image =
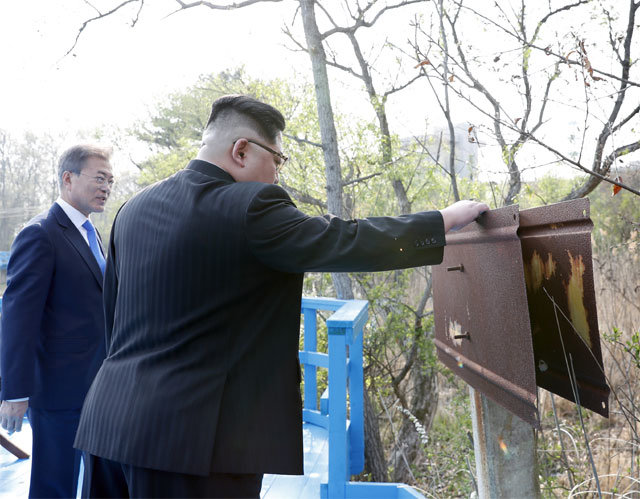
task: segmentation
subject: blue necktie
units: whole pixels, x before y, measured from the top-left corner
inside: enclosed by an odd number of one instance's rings
[[[86,229],[90,248],[100,268],[103,275],[104,275],[106,263],[97,241],[95,229],[89,220],[86,220],[81,226]]]

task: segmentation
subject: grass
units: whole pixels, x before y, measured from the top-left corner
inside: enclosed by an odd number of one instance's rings
[[[637,387],[640,380],[640,309],[629,302],[639,303],[640,266],[635,253],[618,253],[601,260],[605,265],[595,265],[595,274],[599,322],[605,372],[612,391],[609,401],[610,415],[609,420],[584,408],[580,414],[576,405],[542,389],[538,390],[541,430],[537,432],[538,474],[541,496],[545,498],[593,498],[597,497],[640,498],[640,391]],[[439,401],[438,410],[420,457],[414,463],[415,484],[429,498],[470,497],[474,491],[475,463],[470,439],[471,427],[469,396],[466,384],[446,371],[439,378]]]

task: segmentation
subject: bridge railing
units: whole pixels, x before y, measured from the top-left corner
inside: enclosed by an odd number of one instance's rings
[[[329,434],[329,460],[328,483],[321,485],[321,498],[418,498],[423,497],[411,488],[403,484],[360,482],[349,482],[350,476],[361,473],[364,467],[363,346],[363,329],[368,317],[368,302],[363,300],[340,300],[328,298],[302,298],[302,312],[304,319],[304,338],[303,349],[299,354],[304,373],[304,392],[303,421],[326,428]],[[328,354],[318,352],[318,338],[317,315],[318,310],[335,312],[326,321],[328,337]],[[318,368],[328,368],[328,387],[321,395],[318,405]]]
[[[9,259],[10,253],[9,251],[0,251],[0,270],[6,270]]]

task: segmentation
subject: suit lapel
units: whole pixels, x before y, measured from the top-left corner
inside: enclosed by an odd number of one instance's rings
[[[52,210],[61,228],[63,234],[67,239],[75,248],[91,271],[99,285],[102,289],[103,283],[103,276],[99,266],[89,246],[77,228],[73,224],[64,211],[57,203],[54,203]]]

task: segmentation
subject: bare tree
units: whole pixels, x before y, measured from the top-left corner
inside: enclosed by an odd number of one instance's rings
[[[351,9],[348,2],[343,3],[349,14],[348,25],[340,25],[334,18],[328,8],[318,1],[317,6],[330,27],[318,36],[328,45],[330,39],[340,36],[346,37],[352,50],[352,55],[356,62],[355,67],[342,61],[336,50],[330,50],[328,58],[325,51],[316,50],[299,42],[288,29],[286,33],[296,46],[309,53],[312,58],[321,55],[325,57],[325,63],[361,81],[377,118],[380,137],[381,168],[392,168],[395,161],[392,137],[386,110],[387,99],[391,95],[406,88],[419,78],[417,74],[403,82],[393,81],[387,90],[381,93],[377,89],[374,80],[375,68],[367,58],[357,35],[360,30],[374,27],[385,13],[423,2],[420,0],[405,0],[392,3],[370,2],[365,6]],[[374,363],[379,365],[390,380],[396,399],[405,411],[413,415],[425,428],[429,427],[437,405],[436,373],[419,362],[419,351],[424,348],[424,336],[432,333],[421,326],[431,291],[430,275],[427,273],[422,296],[415,311],[405,303],[388,304],[381,307],[387,316],[395,308],[395,313],[406,314],[408,309],[415,318],[414,326],[407,329],[410,346],[398,345],[398,355],[393,355],[393,362],[385,362],[383,351],[392,345],[381,345],[382,350],[376,351],[369,349],[368,356]],[[403,417],[390,460],[394,473],[393,479],[397,481],[415,481],[410,467],[419,453],[420,440],[416,427],[408,417]],[[377,481],[386,480],[386,471],[382,465],[377,444],[378,430],[373,426],[374,412],[372,401],[367,396],[365,403],[369,431],[367,435],[367,466]],[[405,183],[407,179],[396,173],[390,178],[400,213],[409,213],[412,207]],[[459,199],[454,169],[451,165],[451,175],[455,199]],[[450,158],[453,163],[454,154],[453,150]]]
[[[495,2],[492,9],[478,10],[473,3],[462,0],[431,0],[436,21],[430,27],[420,20],[415,21],[416,37],[412,42],[421,72],[430,80],[436,80],[443,87],[446,103],[448,91],[456,96],[467,114],[478,117],[482,123],[470,126],[470,140],[476,140],[478,128],[498,144],[508,175],[508,183],[502,201],[506,205],[515,202],[521,190],[523,168],[535,167],[530,160],[532,150],[541,151],[545,158],[553,157],[556,162],[590,174],[582,184],[567,194],[566,200],[587,195],[603,180],[638,194],[636,190],[610,175],[615,160],[640,149],[640,140],[628,138],[630,126],[640,111],[630,94],[637,91],[638,83],[632,79],[634,29],[639,2],[628,0],[625,25],[621,28],[612,1],[608,11],[600,1],[598,13],[585,10],[595,8],[589,0],[549,2],[548,8],[539,7],[529,14],[530,1],[520,0],[517,10],[509,1]],[[557,145],[552,132],[543,133],[555,116],[565,115],[567,107],[582,114],[581,134],[577,150]],[[572,14],[581,20],[593,14],[608,23],[608,40],[590,40],[565,25]],[[469,26],[483,26],[490,37],[505,41],[489,58],[480,30],[469,33]],[[619,73],[604,71],[591,62],[589,51],[597,52],[602,61],[615,61]],[[514,91],[519,98],[516,106],[509,101],[506,94]],[[591,137],[597,126],[600,130],[590,152]],[[628,140],[620,145],[613,138],[618,136]],[[442,111],[448,119],[449,107],[445,105]]]
[[[28,132],[19,137],[0,129],[0,250],[8,250],[13,239],[24,223],[39,212],[44,210],[58,197],[57,166],[58,148],[56,144],[60,139],[45,135],[36,135]]]

